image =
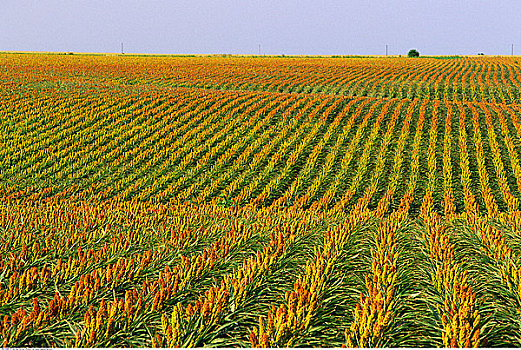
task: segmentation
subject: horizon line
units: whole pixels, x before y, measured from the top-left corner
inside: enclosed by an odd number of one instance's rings
[[[381,54],[377,55],[373,54],[242,54],[220,53],[207,53],[203,54],[199,53],[146,53],[134,52],[130,53],[112,52],[98,52],[64,51],[26,51],[6,50],[4,51],[0,51],[0,54],[24,54],[59,55],[112,56],[145,56],[198,57],[211,57],[215,56],[220,57],[276,57],[281,58],[285,57],[320,58],[354,58],[358,57],[362,58],[367,57],[376,57],[374,58],[385,57],[408,58],[407,54]],[[521,55],[507,55],[481,54],[445,54],[441,55],[421,55],[418,57],[484,57],[521,57]]]

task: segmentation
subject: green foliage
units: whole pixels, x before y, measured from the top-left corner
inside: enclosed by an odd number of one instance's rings
[[[408,56],[409,57],[418,57],[420,56],[419,52],[415,49],[411,49],[410,51],[409,49]]]

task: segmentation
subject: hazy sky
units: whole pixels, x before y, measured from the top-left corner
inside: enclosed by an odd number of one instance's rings
[[[409,49],[416,48],[422,55],[445,54],[510,54],[512,43],[516,54],[521,54],[521,0],[435,0],[398,1],[394,0],[212,0],[61,0],[0,0],[0,50],[35,51],[118,52],[123,41],[125,52],[154,53],[212,53],[257,54],[259,43],[263,54],[385,54],[385,45],[389,44],[389,54],[406,54]]]

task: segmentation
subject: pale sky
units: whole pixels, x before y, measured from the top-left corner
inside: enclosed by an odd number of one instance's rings
[[[389,45],[389,54],[406,54],[409,49],[415,48],[423,55],[474,54],[481,52],[493,55],[510,53],[514,43],[514,54],[521,54],[521,0],[432,0],[403,1],[387,0],[213,0],[84,0],[0,0],[0,51],[119,52],[123,41],[126,53],[205,54],[257,54],[261,44],[261,54],[360,55],[385,54],[385,44]]]

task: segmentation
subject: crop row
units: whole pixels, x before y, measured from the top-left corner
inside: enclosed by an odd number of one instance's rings
[[[22,89],[51,90],[63,93],[84,89],[94,91],[105,88],[128,90],[137,87],[183,87],[219,90],[238,90],[295,93],[315,93],[335,95],[382,97],[404,99],[448,100],[466,102],[485,102],[497,104],[512,104],[519,103],[521,96],[520,64],[518,58],[506,57],[464,57],[447,59],[427,58],[416,59],[400,58],[275,58],[249,57],[180,57],[80,56],[9,55],[3,54],[0,59],[7,69],[0,77],[5,82],[4,90],[15,91]]]
[[[408,346],[412,344],[453,347],[488,345],[509,346],[521,344],[521,329],[515,321],[521,304],[518,232],[521,221],[519,214],[502,214],[496,220],[485,216],[465,216],[446,221],[438,214],[425,207],[420,220],[411,220],[406,210],[399,210],[382,220],[369,210],[330,216],[314,210],[288,209],[223,208],[217,204],[96,204],[74,201],[51,201],[45,204],[3,205],[1,209],[0,270],[0,335],[3,346],[249,346]]]
[[[132,95],[124,94],[109,101],[106,95],[87,101],[54,95],[36,100],[32,97],[10,97],[1,113],[1,126],[6,132],[1,139],[0,175],[5,198],[30,200],[55,196],[83,199],[166,202],[173,199],[201,202],[221,198],[224,205],[253,203],[262,206],[281,206],[314,207],[336,211],[360,206],[387,212],[408,204],[413,215],[418,215],[423,202],[431,203],[435,211],[449,215],[466,211],[477,211],[497,217],[499,212],[515,212],[518,208],[521,179],[519,110],[514,106],[503,106],[480,103],[440,102],[329,97],[286,94],[223,92],[183,89],[162,93]]]

